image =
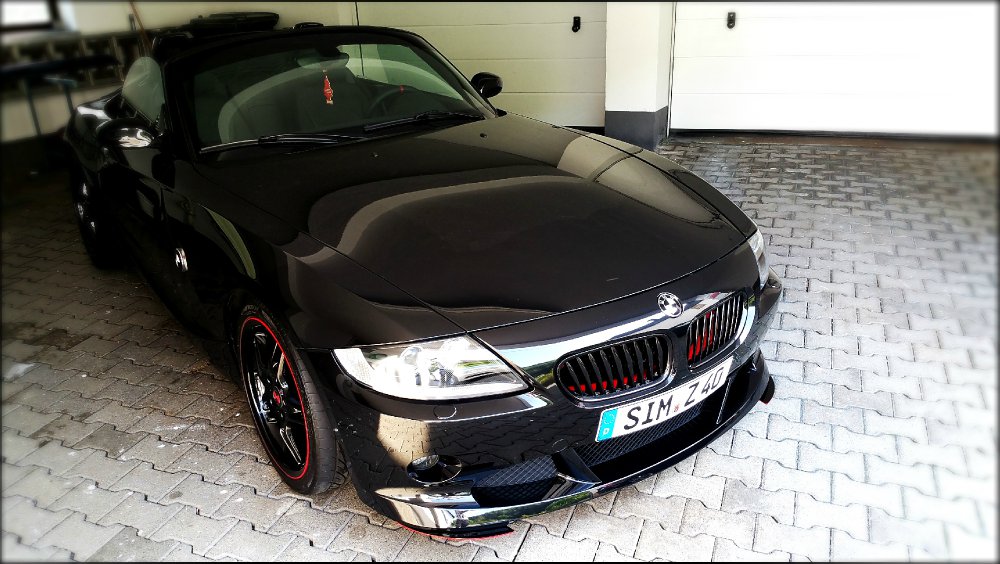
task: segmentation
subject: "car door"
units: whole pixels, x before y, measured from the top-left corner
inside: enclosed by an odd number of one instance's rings
[[[172,150],[166,116],[162,73],[159,63],[148,56],[137,60],[129,70],[122,89],[122,118],[108,123],[112,130],[104,133],[109,147],[111,164],[104,169],[101,185],[107,204],[121,228],[123,241],[150,284],[176,316],[187,323],[197,318],[198,305],[184,278],[186,267],[182,250],[174,244],[168,225],[168,217],[163,195],[173,189],[176,177],[176,157]]]
[[[162,207],[159,182],[156,175],[163,162],[163,146],[158,140],[162,133],[159,123],[163,105],[162,79],[158,63],[147,57],[137,60],[129,70],[123,85],[121,108],[116,119],[107,122],[99,133],[104,149],[106,163],[101,172],[102,203],[111,213],[120,229],[122,240],[141,269],[154,283],[167,258],[161,242]]]

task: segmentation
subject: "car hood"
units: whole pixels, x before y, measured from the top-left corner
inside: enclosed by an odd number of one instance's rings
[[[404,134],[365,142],[276,153],[274,148],[229,151],[198,167],[203,175],[240,197],[356,261],[470,331],[552,315],[612,300],[675,280],[713,262],[747,239],[714,206],[664,171],[673,163],[632,146],[512,115],[428,131]]]

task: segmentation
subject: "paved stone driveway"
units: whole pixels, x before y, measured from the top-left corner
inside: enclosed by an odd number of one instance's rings
[[[769,238],[771,262],[785,280],[786,295],[765,352],[778,385],[776,398],[695,457],[638,485],[589,503],[517,524],[514,534],[494,539],[447,544],[408,532],[366,510],[350,486],[310,500],[290,493],[266,462],[236,386],[216,371],[136,275],[128,271],[99,272],[87,264],[62,186],[35,186],[35,195],[8,204],[3,213],[2,549],[4,559],[97,559],[413,560],[818,559],[996,558],[997,372],[996,368],[997,278],[997,160],[994,146],[807,143],[766,145],[711,138],[666,145],[661,151],[711,180],[752,215]]]

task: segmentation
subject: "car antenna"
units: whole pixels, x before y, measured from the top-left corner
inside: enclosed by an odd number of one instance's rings
[[[143,25],[137,9],[133,0],[129,0],[129,4],[133,14],[139,27],[140,33],[147,55],[151,55],[151,46],[149,38]]]

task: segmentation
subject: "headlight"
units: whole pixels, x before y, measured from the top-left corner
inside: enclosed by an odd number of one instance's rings
[[[347,374],[363,384],[383,393],[402,398],[422,400],[447,400],[498,395],[528,389],[522,379],[498,357],[470,337],[462,336],[445,339],[407,344],[334,350],[334,354]]]
[[[768,265],[765,246],[763,237],[759,229],[749,238],[749,243],[755,255],[759,271],[759,279],[762,286],[766,283],[768,276]]]

